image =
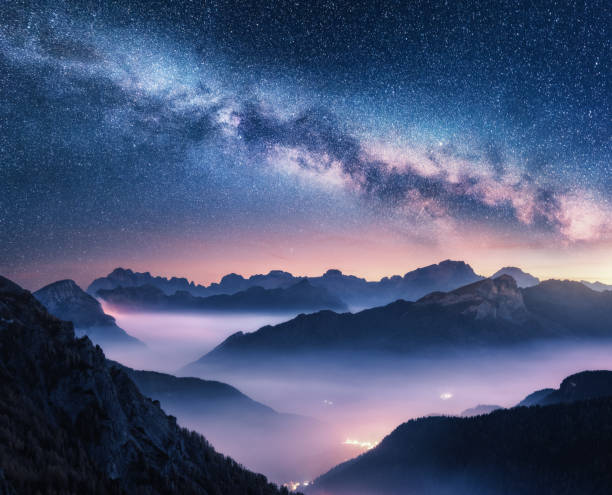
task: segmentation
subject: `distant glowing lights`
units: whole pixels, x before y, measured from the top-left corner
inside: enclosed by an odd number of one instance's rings
[[[299,488],[302,487],[306,487],[310,485],[310,481],[306,481],[300,482],[291,481],[286,483],[282,485],[290,490],[288,491],[295,491]]]
[[[453,396],[453,394],[449,392],[445,392],[440,395],[440,399],[444,400],[448,400],[452,398]]]

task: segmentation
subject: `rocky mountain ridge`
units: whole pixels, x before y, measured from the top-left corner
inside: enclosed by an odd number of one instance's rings
[[[325,288],[313,286],[308,280],[304,279],[286,288],[265,289],[259,286],[254,286],[242,291],[231,294],[222,294],[203,297],[195,296],[185,291],[179,291],[171,295],[164,294],[162,290],[150,284],[133,287],[119,287],[109,290],[99,289],[96,295],[112,306],[124,310],[159,311],[264,311],[272,312],[287,311],[314,311],[324,309],[330,309],[344,311],[348,309],[342,300],[328,292]]]
[[[144,345],[141,341],[131,336],[117,325],[113,317],[105,313],[99,301],[84,291],[73,280],[61,280],[48,285],[33,293],[34,297],[44,305],[49,312],[60,319],[73,322],[77,335],[87,335],[92,341],[103,346],[110,345]]]
[[[157,403],[143,396],[127,374],[120,368],[107,361],[101,349],[92,345],[87,337],[75,338],[72,324],[55,318],[29,293],[7,279],[0,277],[0,468],[3,474],[3,484],[16,493],[118,494],[137,493],[155,494],[178,493],[198,495],[217,493],[236,495],[251,493],[273,495],[287,492],[269,484],[264,476],[249,472],[230,459],[218,453],[199,435],[179,427],[173,417],[167,416]]]

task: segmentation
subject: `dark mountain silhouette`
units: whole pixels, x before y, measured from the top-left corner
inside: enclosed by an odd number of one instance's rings
[[[145,285],[152,285],[169,295],[173,294],[177,291],[186,291],[196,295],[208,295],[208,291],[207,287],[190,282],[185,278],[178,278],[176,277],[168,278],[157,276],[153,276],[148,272],[141,273],[119,267],[115,269],[105,277],[97,278],[91,283],[87,289],[88,294],[95,295],[101,289],[109,290],[118,287],[135,287]]]
[[[70,321],[74,324],[75,330],[78,336],[86,334],[93,342],[102,346],[117,344],[124,345],[128,344],[144,345],[141,341],[129,335],[117,325],[114,318],[104,312],[99,302],[93,297],[85,292],[72,280],[61,280],[48,285],[40,289],[33,294],[45,307],[51,314],[63,320]]]
[[[267,289],[287,288],[295,284],[305,277],[297,277],[288,272],[280,270],[272,270],[267,274],[259,274],[246,278],[240,275],[233,273],[224,276],[219,283],[213,283],[209,286],[209,290],[213,293],[230,294],[240,291],[246,290],[252,287],[261,287]]]
[[[312,286],[326,289],[332,295],[351,305],[360,307],[386,304],[398,299],[414,300],[434,290],[447,291],[484,278],[474,273],[470,266],[461,261],[444,260],[440,263],[417,269],[400,276],[386,277],[376,282],[350,275],[344,275],[340,270],[330,269],[320,277],[300,277],[281,270],[273,270],[264,275],[260,274],[245,278],[238,274],[232,273],[223,277],[219,283],[214,283],[209,286],[196,285],[183,278],[168,278],[152,276],[149,272],[139,273],[128,269],[118,268],[105,277],[96,279],[88,288],[89,294],[96,295],[99,290],[110,290],[120,287],[138,287],[148,285],[155,287],[167,295],[172,295],[178,291],[201,297],[224,294],[234,294],[256,286],[266,289],[286,289],[305,279],[309,281]]]
[[[547,280],[534,287],[527,288],[522,291],[526,308],[543,320],[563,328],[573,335],[600,336],[608,337],[612,335],[612,292],[599,292],[591,290],[579,282],[554,280]]]
[[[534,392],[525,397],[517,406],[529,406],[536,405],[545,397],[555,390],[551,388],[545,388],[547,389],[542,389]]]
[[[471,417],[490,413],[503,407],[496,405],[477,405],[477,406],[465,410],[461,412],[460,417]]]
[[[493,411],[489,414],[467,418],[449,417],[431,417],[412,420],[399,426],[376,447],[361,456],[339,465],[317,479],[305,492],[311,495],[406,495],[428,493],[439,495],[496,495],[503,494],[540,495],[577,494],[586,495],[612,493],[612,429],[609,424],[612,413],[612,397],[541,407],[523,407]]]
[[[269,407],[252,399],[235,388],[228,384],[212,380],[205,380],[193,377],[181,377],[159,372],[133,369],[112,361],[108,362],[124,371],[137,386],[143,395],[159,401],[164,410],[180,417],[226,423],[229,426],[234,426],[248,424],[255,426],[265,426],[277,428],[298,427],[313,427],[316,422],[309,418],[292,414],[280,413]]]
[[[612,371],[602,370],[584,371],[567,377],[562,382],[559,389],[545,389],[532,393],[517,405],[519,406],[546,405],[562,403],[605,397],[612,397]]]
[[[107,361],[101,349],[93,346],[87,337],[75,338],[72,324],[54,318],[30,293],[0,276],[0,461],[1,483],[9,493],[124,494],[130,493],[163,494],[276,494],[280,491],[261,475],[247,471],[232,460],[216,452],[202,436],[179,427],[174,418],[165,414],[158,404],[142,395],[135,384],[123,370]]]
[[[490,277],[492,278],[496,278],[502,275],[508,275],[514,278],[518,286],[522,288],[529,287],[536,285],[540,282],[539,278],[535,277],[530,274],[525,272],[519,268],[515,267],[503,267]]]
[[[398,298],[394,296],[392,300],[398,299],[415,300],[433,291],[450,291],[457,288],[483,279],[484,277],[477,275],[469,265],[462,261],[445,260],[439,263],[420,268],[407,273],[402,277],[401,281],[394,277],[381,280],[381,285],[398,286],[399,290]]]
[[[576,282],[547,281],[531,288],[519,289],[512,277],[504,275],[495,279],[486,279],[446,293],[438,292],[432,293],[415,302],[397,301],[386,306],[370,309],[354,314],[339,314],[328,310],[309,315],[300,315],[294,319],[275,326],[266,326],[253,333],[235,333],[193,365],[238,363],[248,357],[248,362],[299,353],[329,351],[389,351],[395,353],[407,353],[429,349],[457,349],[480,346],[516,344],[534,340],[588,337],[612,337],[612,293],[597,293]]]
[[[189,412],[194,416],[217,416],[223,414],[225,418],[253,420],[262,420],[275,419],[281,415],[269,407],[255,401],[230,385],[221,382],[189,377],[178,377],[168,374],[152,371],[136,370],[112,361],[113,365],[124,371],[137,386],[143,395],[159,401],[165,410],[177,416],[177,411]]]
[[[115,307],[126,309],[132,309],[152,311],[291,311],[312,311],[322,309],[328,309],[347,310],[346,306],[340,299],[330,294],[325,288],[312,286],[308,280],[302,280],[287,288],[265,289],[261,287],[251,287],[245,290],[230,295],[226,294],[204,297],[194,296],[187,292],[182,291],[168,296],[152,285],[147,285],[135,287],[120,287],[110,290],[99,290],[96,295]]]

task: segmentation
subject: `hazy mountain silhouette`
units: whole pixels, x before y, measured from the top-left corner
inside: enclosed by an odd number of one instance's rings
[[[534,495],[581,494],[585,495],[610,493],[612,489],[612,430],[609,426],[612,413],[612,397],[538,407],[523,407],[493,411],[489,414],[466,418],[452,417],[428,417],[409,421],[399,426],[376,447],[361,456],[339,465],[317,479],[305,492],[314,495],[390,495],[430,493],[438,495],[496,495],[503,493]]]
[[[537,391],[527,396],[518,406],[546,405],[571,402],[604,397],[612,397],[612,371],[602,370],[585,371],[569,376],[563,380],[558,389],[545,389]]]
[[[102,346],[113,344],[125,345],[130,344],[144,345],[141,341],[131,336],[117,325],[114,318],[104,312],[99,302],[93,297],[85,292],[72,280],[61,280],[48,285],[32,293],[46,308],[51,314],[63,320],[70,321],[74,324],[75,332],[80,336],[86,334],[93,342]]]
[[[169,374],[152,371],[136,370],[112,361],[108,361],[113,365],[119,368],[127,374],[137,386],[143,395],[159,401],[164,409],[176,415],[176,410],[191,411],[193,415],[209,416],[222,414],[233,418],[258,419],[269,419],[281,415],[271,408],[255,401],[230,385],[220,382],[191,377],[177,377]]]
[[[471,417],[490,413],[503,407],[496,405],[484,405],[480,404],[472,408],[467,409],[461,412],[460,417]]]
[[[262,476],[252,473],[215,451],[202,436],[179,427],[173,417],[166,415],[157,403],[145,397],[125,372],[108,361],[99,347],[94,347],[87,337],[75,338],[72,324],[52,317],[31,294],[5,278],[0,277],[0,438],[0,470],[7,493],[35,493],[53,488],[57,493],[89,493],[206,494],[217,493],[241,495],[246,493],[269,494],[281,493]]]
[[[311,426],[315,423],[312,419],[302,416],[280,413],[269,407],[252,399],[234,387],[222,382],[191,377],[181,377],[159,372],[133,369],[113,361],[108,361],[114,366],[118,367],[128,375],[137,386],[143,395],[159,401],[163,409],[179,417],[185,416],[193,419],[197,418],[209,421],[224,422],[229,426],[248,425],[284,428],[292,426]]]
[[[612,285],[599,282],[593,282],[581,281],[582,284],[593,290],[602,292],[603,291],[612,291]]]
[[[330,294],[351,305],[361,307],[386,304],[398,299],[414,300],[434,290],[447,291],[484,278],[474,273],[472,267],[461,261],[444,260],[440,263],[417,269],[400,276],[386,277],[376,282],[350,275],[346,275],[335,269],[330,269],[320,277],[302,277],[280,270],[273,270],[266,274],[260,274],[245,278],[241,275],[233,273],[224,276],[219,283],[213,283],[209,286],[197,285],[182,278],[168,278],[152,276],[149,272],[139,273],[128,269],[118,268],[105,277],[94,280],[87,291],[94,296],[101,290],[110,290],[120,287],[138,287],[148,285],[155,287],[167,295],[172,295],[178,291],[201,297],[224,294],[234,294],[256,286],[266,289],[286,289],[305,279],[309,281],[312,286],[326,289]]]
[[[579,282],[554,280],[547,280],[536,286],[527,288],[522,290],[526,309],[544,321],[557,325],[568,333],[577,336],[598,336],[607,337],[612,336],[612,292],[598,292],[590,289]]]
[[[515,267],[503,267],[490,277],[492,278],[496,278],[502,275],[508,275],[514,278],[518,286],[522,288],[529,287],[536,285],[540,282],[539,278],[525,272],[519,268]]]
[[[517,406],[527,406],[538,405],[540,400],[548,395],[556,389],[546,388],[544,389],[538,390],[530,394],[523,399]]]
[[[198,297],[184,291],[179,291],[172,295],[167,295],[160,289],[152,285],[148,285],[133,287],[119,287],[109,290],[102,289],[97,292],[97,296],[114,306],[126,309],[132,309],[153,311],[307,311],[326,309],[347,310],[346,305],[338,298],[330,294],[325,288],[312,286],[308,280],[302,280],[287,288],[266,289],[261,287],[251,287],[245,290],[232,294],[224,294],[205,297]]]

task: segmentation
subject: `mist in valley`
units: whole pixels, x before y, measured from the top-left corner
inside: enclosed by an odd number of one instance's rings
[[[130,349],[123,346],[114,346],[103,349],[109,358],[136,369],[144,369],[172,373],[211,350],[230,335],[238,331],[254,331],[267,324],[276,324],[294,317],[297,313],[281,313],[215,312],[205,313],[121,312],[100,300],[106,313],[115,317],[119,326],[146,343],[146,349]]]
[[[431,353],[401,357],[397,355],[364,353],[303,355],[282,360],[272,355],[263,366],[241,365],[203,368],[187,375],[226,383],[282,414],[267,417],[237,418],[231,408],[224,414],[208,415],[186,404],[173,404],[165,410],[177,417],[180,424],[203,433],[218,450],[233,457],[247,467],[265,474],[277,483],[311,480],[334,466],[373,447],[400,424],[412,418],[434,414],[457,415],[467,409],[483,403],[511,408],[533,391],[558,385],[567,375],[587,369],[612,369],[612,342],[582,341],[534,343],[505,349],[483,349],[450,353]],[[133,368],[185,375],[184,366],[201,357],[236,331],[253,331],[266,324],[274,324],[296,315],[228,313],[200,314],[118,313],[106,308],[126,331],[147,344],[146,349],[128,351],[104,349],[109,357]]]

